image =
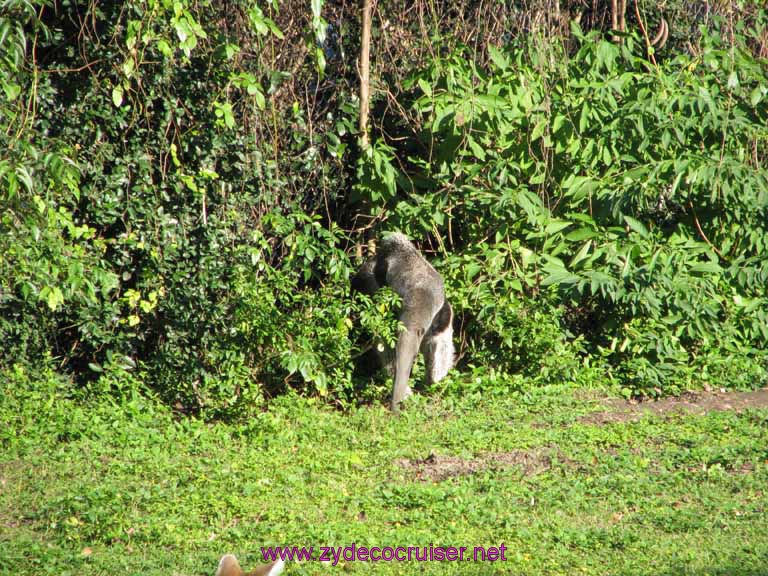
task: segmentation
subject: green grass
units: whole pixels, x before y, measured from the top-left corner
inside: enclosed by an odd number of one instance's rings
[[[235,552],[247,566],[259,562],[261,545],[326,546],[506,546],[506,562],[346,563],[344,572],[385,574],[698,575],[713,574],[751,576],[768,573],[768,410],[643,418],[639,421],[598,426],[579,422],[579,416],[600,409],[596,393],[562,386],[539,389],[524,395],[453,398],[417,397],[399,418],[377,405],[343,413],[297,398],[283,398],[245,424],[211,424],[191,419],[177,420],[159,405],[129,392],[121,403],[89,402],[68,398],[68,387],[52,378],[34,379],[19,372],[5,375],[0,396],[0,574],[71,574],[212,575],[222,552]],[[477,471],[440,480],[421,480],[402,459],[455,456],[470,460],[485,454],[515,452],[546,457],[536,467],[493,465]],[[289,565],[285,574],[324,574],[343,569],[310,562]]]

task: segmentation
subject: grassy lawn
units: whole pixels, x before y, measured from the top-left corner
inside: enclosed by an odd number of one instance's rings
[[[21,386],[12,377],[0,385],[0,574],[125,574],[160,575],[213,574],[220,554],[234,551],[246,567],[261,561],[260,546],[468,546],[506,546],[504,562],[346,562],[334,568],[314,561],[288,564],[286,574],[323,574],[340,571],[363,574],[627,574],[756,575],[768,573],[768,409],[760,408],[695,415],[671,413],[610,422],[582,417],[604,409],[601,392],[552,387],[510,396],[451,398],[417,397],[398,418],[377,405],[343,413],[295,397],[277,400],[270,410],[243,424],[211,424],[189,419],[178,420],[156,404],[129,393],[121,404],[89,404],[72,400],[53,382]]]

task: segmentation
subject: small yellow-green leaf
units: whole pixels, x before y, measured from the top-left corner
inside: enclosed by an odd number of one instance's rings
[[[46,299],[46,303],[51,311],[56,311],[59,306],[64,303],[64,299],[63,294],[59,287],[53,287],[48,291]]]
[[[123,101],[123,89],[121,85],[117,85],[113,87],[112,94],[112,100],[115,107],[120,107]]]
[[[418,79],[418,84],[421,89],[424,93],[426,95],[430,97],[432,96],[432,89],[430,84],[425,80],[421,78]]]

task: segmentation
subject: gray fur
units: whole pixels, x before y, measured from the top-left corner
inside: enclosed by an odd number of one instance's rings
[[[402,301],[400,320],[404,327],[396,343],[393,367],[391,361],[392,353],[386,351],[379,356],[394,378],[391,405],[392,411],[398,411],[400,403],[412,393],[408,383],[414,360],[420,349],[425,358],[427,384],[438,381],[444,377],[454,364],[454,350],[452,340],[452,310],[445,297],[444,284],[441,276],[426,260],[406,236],[397,232],[385,237],[380,243],[376,255],[362,265],[352,280],[353,289],[371,295],[382,286],[389,286],[399,295]]]

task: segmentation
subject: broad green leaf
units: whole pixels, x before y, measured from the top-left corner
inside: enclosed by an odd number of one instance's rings
[[[492,44],[488,44],[488,53],[493,63],[502,71],[506,70],[509,66],[509,62],[506,56]]]
[[[557,133],[566,121],[566,117],[561,114],[557,114],[554,118],[552,126],[552,133],[555,134]]]
[[[544,133],[547,127],[547,123],[546,118],[542,118],[542,119],[538,121],[531,134],[531,142],[534,142],[540,138]]]
[[[28,192],[32,192],[34,187],[32,176],[26,166],[20,165],[16,167],[15,172],[17,178],[24,186]]]
[[[631,230],[637,233],[644,238],[648,237],[649,234],[647,229],[643,223],[636,219],[626,215],[623,216],[624,221]]]
[[[485,161],[486,155],[484,150],[481,145],[476,142],[472,137],[468,137],[467,142],[473,154],[477,159],[481,161]]]
[[[253,96],[259,109],[264,110],[266,105],[265,97],[263,93],[256,84],[253,84],[248,86],[248,93]]]
[[[127,79],[132,77],[135,70],[135,62],[133,58],[127,58],[124,62],[122,66],[122,70]]]
[[[575,284],[580,281],[580,277],[569,272],[564,268],[558,269],[545,269],[546,276],[542,282],[543,287],[544,286],[566,284]]]
[[[8,101],[14,101],[18,97],[21,92],[21,86],[17,84],[3,81],[2,83],[5,94]]]
[[[173,51],[167,41],[163,39],[159,39],[157,42],[157,47],[161,54],[166,57],[172,57]]]
[[[691,267],[691,272],[705,274],[719,274],[723,272],[722,268],[717,262],[711,261],[706,262],[701,262],[696,264]]]
[[[112,101],[115,107],[120,107],[123,101],[123,89],[121,85],[117,85],[113,87],[112,94]]]
[[[546,234],[554,234],[566,228],[572,224],[572,222],[563,220],[554,220],[546,225],[545,230]]]
[[[269,18],[265,18],[264,21],[269,29],[273,35],[279,39],[284,39],[284,35],[283,33],[273,20]]]
[[[431,97],[432,95],[432,90],[431,86],[425,79],[421,78],[419,78],[417,82],[419,86],[426,96]]]
[[[589,256],[590,251],[592,246],[592,240],[588,240],[588,241],[584,243],[580,250],[574,256],[569,263],[569,267],[573,268],[580,262]]]
[[[565,238],[570,241],[577,242],[587,239],[594,238],[599,236],[599,232],[594,229],[586,227],[582,227],[572,231],[566,234]]]
[[[64,297],[61,289],[57,286],[49,289],[45,297],[47,305],[51,311],[56,311],[59,306],[64,303]],[[42,290],[41,293],[42,296]]]
[[[585,101],[582,105],[579,122],[579,132],[583,134],[589,126],[590,118],[590,109],[588,104]]]

